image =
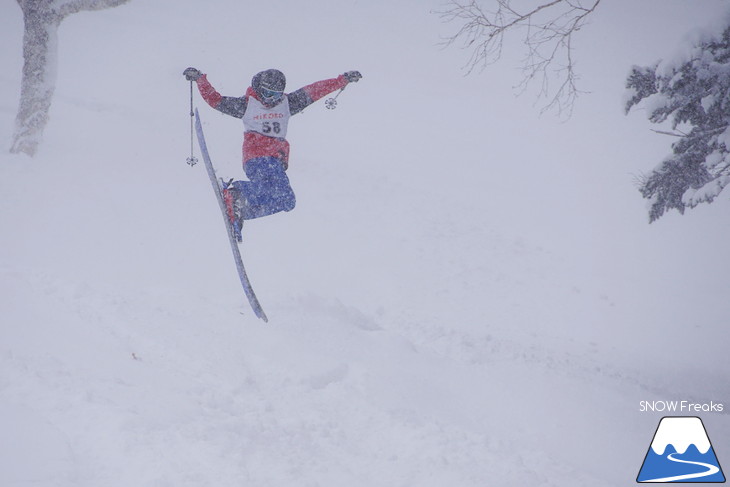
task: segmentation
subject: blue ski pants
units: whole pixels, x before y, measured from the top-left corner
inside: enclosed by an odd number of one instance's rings
[[[244,171],[250,181],[236,181],[232,183],[246,198],[247,204],[244,213],[244,219],[248,220],[270,215],[282,211],[291,211],[295,206],[296,200],[283,164],[280,160],[273,157],[259,157],[247,161],[244,165]]]

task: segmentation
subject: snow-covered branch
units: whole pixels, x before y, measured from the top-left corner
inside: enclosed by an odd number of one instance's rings
[[[649,121],[655,124],[670,123],[673,131],[653,130],[658,133],[677,136],[670,154],[643,179],[640,189],[643,196],[651,202],[649,218],[653,221],[659,218],[667,211],[673,209],[681,213],[702,203],[711,203],[730,183],[730,60],[730,25],[723,32],[707,37],[681,56],[646,67],[634,66],[626,82],[627,93],[625,109],[627,113],[636,105],[641,104],[646,110]]]
[[[87,11],[100,10],[115,7],[126,3],[130,0],[54,0],[52,9],[63,19],[69,15],[83,11]]]

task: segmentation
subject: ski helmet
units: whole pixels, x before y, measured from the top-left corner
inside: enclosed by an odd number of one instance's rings
[[[260,72],[255,75],[252,80],[252,87],[264,104],[270,106],[276,105],[282,98],[286,84],[286,79],[283,73],[276,69],[270,69]]]

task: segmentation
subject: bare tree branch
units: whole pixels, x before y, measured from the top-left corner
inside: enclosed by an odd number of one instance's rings
[[[460,42],[462,48],[472,51],[465,66],[468,75],[476,69],[484,69],[501,58],[505,35],[510,32],[522,33],[522,42],[526,50],[522,63],[523,79],[517,86],[521,94],[533,83],[539,83],[538,98],[549,99],[541,111],[556,109],[559,114],[569,116],[577,96],[582,93],[578,87],[573,54],[573,35],[585,25],[587,17],[595,11],[601,0],[547,0],[529,10],[521,11],[512,6],[512,0],[451,0],[445,10],[437,12],[445,23],[455,22],[461,24],[456,34],[446,38],[443,44],[447,46]],[[482,7],[482,3],[491,6],[490,11]],[[553,80],[557,81],[556,87],[550,86]]]
[[[687,134],[683,133],[678,133],[666,131],[651,129],[650,130],[658,134],[665,135],[667,135],[677,137],[687,137]]]

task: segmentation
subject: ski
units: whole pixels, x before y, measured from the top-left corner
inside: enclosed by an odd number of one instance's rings
[[[218,180],[208,152],[198,111],[199,110],[195,109],[195,127],[199,145],[206,169],[217,199],[227,230],[229,241],[240,280],[246,296],[256,316],[268,323],[268,319],[255,294],[246,273],[240,251],[238,243],[234,234],[233,228],[228,218],[220,184]]]

